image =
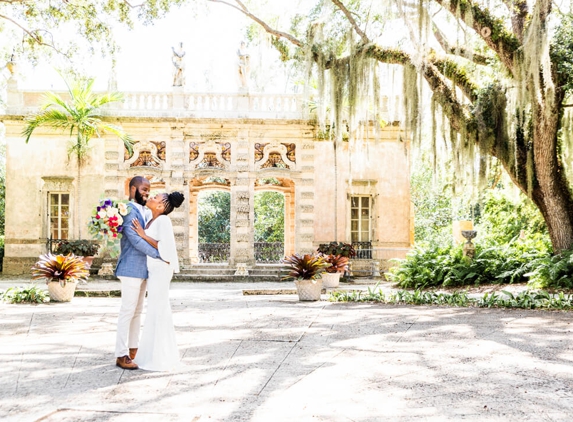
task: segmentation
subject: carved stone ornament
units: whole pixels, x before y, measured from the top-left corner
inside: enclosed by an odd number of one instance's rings
[[[129,167],[153,167],[157,168],[161,167],[165,161],[166,150],[166,145],[164,141],[160,142],[156,141],[136,141],[133,146],[133,153],[130,158],[126,149],[124,159],[125,163],[129,165]]]
[[[273,142],[265,144],[255,144],[255,170],[266,169],[285,169],[294,170],[296,167],[296,152],[296,145],[293,143],[284,143]]]
[[[196,142],[190,142],[189,146],[190,148],[190,164],[197,169],[216,169],[229,170],[231,157],[231,143],[216,142],[212,140],[209,141],[200,143]]]
[[[44,184],[43,188],[45,191],[58,192],[56,191],[63,192],[72,191],[72,183],[74,179],[73,177],[61,176],[46,176],[42,177]]]

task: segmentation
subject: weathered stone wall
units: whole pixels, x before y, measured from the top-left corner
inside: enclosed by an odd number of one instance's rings
[[[79,228],[83,239],[88,237],[86,224],[92,209],[102,196],[126,198],[128,180],[137,174],[151,178],[153,188],[182,191],[189,200],[171,214],[180,257],[184,266],[197,262],[196,198],[199,190],[217,188],[207,182],[209,177],[221,177],[229,183],[221,188],[231,192],[231,264],[242,263],[254,264],[253,245],[254,193],[266,187],[256,185],[257,179],[274,177],[282,181],[282,186],[272,188],[285,193],[286,231],[287,252],[312,252],[320,242],[330,240],[348,240],[348,194],[359,191],[374,195],[375,241],[382,246],[409,246],[410,218],[408,144],[397,140],[396,131],[390,128],[382,141],[370,141],[369,160],[359,167],[350,163],[347,142],[339,146],[335,178],[333,146],[331,142],[314,140],[314,127],[309,121],[293,120],[279,120],[152,117],[117,117],[108,119],[124,128],[138,144],[141,151],[126,160],[122,142],[110,135],[91,140],[92,150],[88,161],[82,166],[79,190],[81,195]],[[68,135],[38,128],[29,144],[25,144],[21,134],[24,122],[17,116],[0,116],[6,127],[7,145],[6,247],[4,262],[4,273],[29,273],[29,267],[45,249],[47,236],[47,194],[51,191],[70,191],[72,207],[72,239],[80,236],[74,205],[78,194],[78,180],[75,160],[68,161],[67,152],[69,141]],[[132,166],[146,146],[158,165]],[[206,167],[202,164],[207,158],[215,160],[218,167]],[[295,144],[295,153],[287,152],[286,144]],[[272,159],[279,160],[282,166],[267,166]],[[230,144],[230,157],[223,150],[223,144]]]

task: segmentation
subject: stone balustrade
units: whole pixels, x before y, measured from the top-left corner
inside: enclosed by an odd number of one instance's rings
[[[175,89],[169,92],[123,92],[124,100],[120,103],[113,103],[105,107],[101,114],[119,117],[123,116],[144,117],[185,117],[208,118],[249,118],[272,119],[310,119],[310,111],[304,96],[300,94],[236,93],[214,93],[186,92],[182,90]],[[19,90],[17,84],[8,82],[5,110],[5,114],[16,115],[24,115],[34,112],[42,102],[44,91],[34,90]],[[382,118],[388,120],[388,105],[390,101],[387,96],[382,98]],[[67,92],[56,92],[66,99]],[[397,103],[397,97],[391,104]]]

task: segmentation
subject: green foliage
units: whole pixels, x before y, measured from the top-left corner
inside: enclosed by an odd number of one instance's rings
[[[471,306],[493,308],[543,309],[566,310],[573,310],[573,294],[566,295],[562,292],[551,294],[545,291],[523,291],[516,295],[502,290],[502,294],[494,293],[485,293],[482,297],[476,298],[469,297],[466,292],[441,293],[417,290],[411,291],[398,291],[387,295],[377,286],[373,289],[368,288],[367,292],[355,290],[351,291],[331,291],[329,300],[333,302],[376,302],[390,304],[429,305],[460,307],[467,307]]]
[[[325,255],[340,255],[349,258],[353,258],[356,254],[355,250],[351,244],[342,242],[331,242],[327,244],[321,244],[317,250],[318,253]]]
[[[230,243],[230,193],[223,191],[209,191],[199,195],[198,204],[198,234],[200,243]]]
[[[555,65],[560,83],[558,84],[568,93],[573,92],[573,14],[566,14],[561,16],[561,20],[551,44],[550,54]]]
[[[284,195],[278,192],[266,191],[255,194],[254,202],[254,211],[255,215],[254,230],[254,237],[256,242],[284,242]]]
[[[43,303],[49,300],[47,296],[45,291],[33,284],[27,287],[12,287],[8,288],[5,292],[0,292],[0,300],[10,303],[14,304],[23,303]]]
[[[289,274],[281,279],[286,281],[293,280],[316,280],[321,278],[321,275],[330,264],[327,264],[323,256],[315,254],[310,254],[302,255],[294,254],[281,261],[290,268]]]
[[[414,208],[415,217],[414,222],[415,243],[443,244],[451,239],[452,221],[452,201],[450,189],[445,186],[433,186],[432,180],[433,176],[431,169],[423,164],[419,164],[415,169],[411,177],[411,198]]]
[[[60,255],[64,255],[73,254],[77,256],[94,256],[98,253],[100,246],[97,242],[92,241],[88,240],[63,240],[57,244],[53,254]]]
[[[123,95],[117,92],[101,94],[97,94],[92,91],[94,80],[90,79],[85,80],[75,79],[70,84],[66,81],[68,85],[68,91],[71,101],[66,101],[59,95],[51,92],[45,93],[45,101],[39,112],[27,118],[22,134],[25,138],[26,143],[28,143],[34,131],[39,127],[45,126],[60,131],[69,132],[70,137],[75,136],[75,141],[72,142],[68,152],[76,156],[80,165],[89,151],[89,141],[95,136],[100,137],[104,132],[109,132],[119,137],[131,154],[132,150],[132,138],[118,126],[103,121],[100,117],[102,107],[110,103],[123,100]]]
[[[522,242],[516,240],[515,244],[509,244],[505,246],[496,246],[485,248],[477,244],[475,257],[472,261],[463,256],[462,246],[455,247],[449,246],[442,247],[436,246],[425,248],[417,248],[410,252],[405,260],[400,260],[400,265],[391,269],[387,276],[403,288],[423,288],[443,286],[451,287],[468,285],[497,284],[507,284],[527,281],[526,274],[532,270],[537,258],[548,256],[548,252],[537,249],[538,244],[534,241]]]
[[[72,254],[68,255],[60,255],[46,254],[40,256],[40,258],[32,268],[32,279],[45,279],[47,283],[53,281],[59,281],[63,287],[68,282],[77,282],[82,280],[86,280],[89,276],[89,265],[84,262],[81,257],[76,256]]]
[[[6,144],[2,143],[0,146],[0,235],[3,236],[5,232],[5,206],[6,184]],[[0,136],[3,140],[5,138]],[[2,242],[2,248],[3,246],[3,240]]]
[[[573,289],[573,250],[565,250],[561,254],[552,256],[548,255],[538,258],[530,265],[533,269],[530,273],[526,274],[529,278],[529,283],[532,288],[566,288]]]
[[[480,235],[480,242],[484,242],[489,245],[503,245],[509,243],[517,237],[540,240],[544,244],[542,247],[546,252],[550,247],[550,243],[546,225],[539,211],[528,198],[521,194],[518,202],[511,201],[507,196],[492,192],[486,196],[480,214],[479,223],[477,228]]]

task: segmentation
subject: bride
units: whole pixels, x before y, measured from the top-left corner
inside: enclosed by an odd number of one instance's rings
[[[167,371],[175,369],[179,364],[180,358],[176,341],[175,332],[169,298],[169,286],[174,272],[179,272],[179,265],[173,229],[171,221],[168,214],[181,205],[184,199],[183,193],[174,192],[169,194],[165,193],[156,195],[147,200],[146,206],[151,210],[152,218],[147,224],[145,231],[135,219],[132,228],[146,241],[152,246],[158,249],[159,253],[163,260],[147,257],[147,263],[149,274],[147,281],[148,300],[147,313],[137,356],[135,360],[139,368],[152,371]]]

